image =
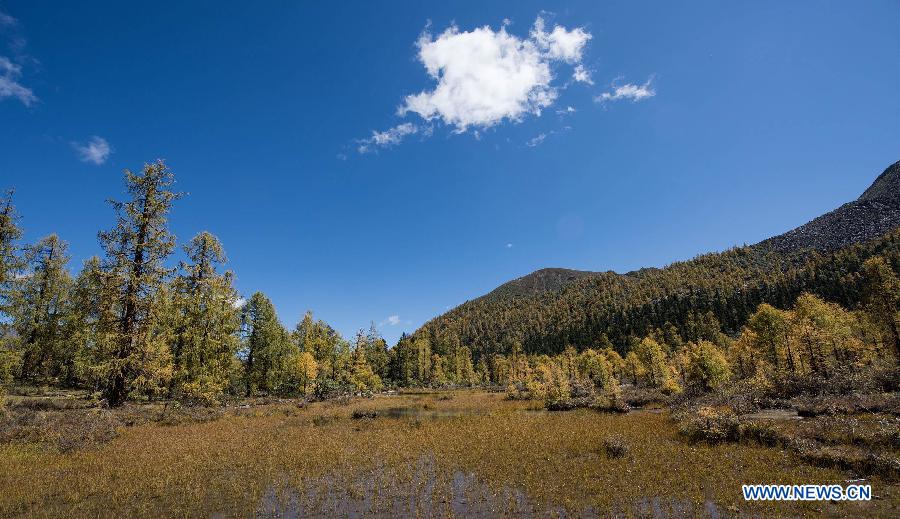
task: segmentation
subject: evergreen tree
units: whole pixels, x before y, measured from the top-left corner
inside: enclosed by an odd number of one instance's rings
[[[611,391],[618,383],[615,379],[612,368],[607,357],[593,349],[588,349],[579,354],[575,361],[578,377],[590,380],[594,385],[597,388],[607,392]]]
[[[430,361],[431,368],[430,385],[433,387],[441,387],[446,385],[450,382],[447,373],[447,360],[442,356],[434,352],[431,356],[431,363]]]
[[[243,308],[242,319],[246,393],[250,395],[258,392],[275,393],[284,390],[283,386],[287,378],[288,368],[287,363],[294,352],[299,351],[292,343],[289,335],[278,319],[273,303],[262,292],[255,292]]]
[[[219,240],[209,232],[204,231],[195,236],[184,249],[190,263],[182,262],[179,275],[174,282],[174,298],[176,330],[173,345],[174,376],[173,381],[175,393],[212,401],[228,387],[231,361],[238,348],[240,318],[235,306],[238,296],[232,285],[232,272],[218,273],[216,267],[227,261]]]
[[[415,353],[415,378],[419,384],[427,384],[431,382],[431,357],[432,353],[431,346],[431,341],[426,337],[422,336],[414,339],[413,346]]]
[[[869,313],[882,330],[887,342],[892,345],[895,358],[900,360],[900,280],[890,265],[883,257],[877,256],[867,260],[864,265],[864,272],[866,280],[867,292],[866,302]]]
[[[387,343],[378,331],[374,322],[370,322],[370,327],[367,333],[364,347],[364,351],[367,363],[371,366],[373,372],[383,380],[389,378],[388,368],[389,356]]]
[[[67,350],[69,354],[65,360],[64,375],[65,384],[69,386],[87,383],[93,389],[101,389],[102,377],[98,376],[98,367],[103,366],[103,357],[108,351],[101,348],[105,339],[101,336],[105,323],[113,323],[117,318],[112,303],[113,297],[103,292],[114,285],[105,282],[107,273],[103,270],[101,260],[95,256],[85,261],[82,269],[74,281],[69,301],[68,319],[66,323],[66,337],[69,344]]]
[[[371,391],[379,391],[382,387],[382,382],[379,376],[375,374],[371,367],[366,360],[365,352],[362,350],[357,350],[351,353],[351,361],[348,366],[349,384],[354,392]]]
[[[310,352],[304,351],[298,351],[291,361],[291,366],[293,370],[292,376],[298,393],[305,396],[311,390],[318,373],[318,364],[314,357]]]
[[[18,347],[22,353],[21,375],[25,380],[46,382],[62,373],[66,360],[68,343],[65,336],[69,293],[73,282],[67,268],[68,261],[67,244],[53,234],[26,249],[27,270],[13,294],[12,314]]]
[[[476,380],[476,375],[472,360],[471,352],[468,347],[462,346],[456,348],[454,356],[455,356],[455,384],[470,386],[475,384]]]
[[[107,272],[104,282],[110,284],[104,291],[104,296],[112,298],[107,304],[113,307],[117,315],[113,321],[103,323],[99,372],[104,381],[104,393],[110,405],[117,406],[123,403],[132,389],[154,392],[158,388],[165,385],[171,374],[171,369],[163,310],[166,303],[165,284],[172,271],[163,264],[174,248],[176,240],[167,227],[167,217],[172,205],[181,195],[173,191],[174,176],[162,160],[145,165],[139,174],[125,170],[125,183],[130,199],[124,202],[110,201],[118,216],[115,227],[98,235],[106,255],[104,268]]]
[[[305,351],[312,354],[317,363],[319,379],[336,381],[336,374],[339,362],[339,351],[345,349],[342,337],[330,326],[322,320],[315,320],[311,311],[307,311],[300,323],[299,322],[291,336],[299,351]]]
[[[17,241],[22,237],[22,231],[18,224],[19,217],[13,205],[13,191],[9,190],[0,200],[0,326],[4,325],[9,315],[11,299],[15,283],[23,267],[23,263],[18,250]],[[4,329],[0,327],[0,337]]]

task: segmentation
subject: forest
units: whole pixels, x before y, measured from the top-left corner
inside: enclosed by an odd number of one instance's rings
[[[789,308],[800,294],[808,292],[849,309],[858,310],[865,306],[869,291],[865,263],[870,258],[880,258],[891,272],[900,272],[900,234],[896,229],[879,238],[828,252],[806,250],[790,254],[779,253],[764,247],[740,247],[721,253],[708,254],[660,269],[646,269],[626,274],[600,273],[574,281],[560,290],[512,297],[486,296],[466,303],[424,325],[416,334],[427,336],[439,351],[457,344],[472,344],[474,349],[488,353],[507,351],[515,341],[530,353],[558,354],[570,345],[591,345],[610,341],[621,355],[638,339],[657,329],[668,330],[686,340],[697,341],[721,330],[730,336],[735,336],[760,304],[767,303],[779,308]]]
[[[626,275],[609,274],[580,280],[560,292],[504,300],[485,298],[463,305],[389,347],[373,324],[349,341],[308,311],[291,331],[282,324],[271,301],[259,291],[243,301],[235,289],[222,244],[214,235],[203,231],[181,245],[186,260],[170,266],[170,258],[179,243],[166,226],[169,210],[183,196],[173,190],[174,174],[162,161],[145,165],[139,173],[125,171],[126,200],[110,202],[116,216],[111,227],[98,233],[104,256],[87,259],[76,276],[71,276],[66,242],[54,233],[31,244],[20,244],[21,228],[10,191],[3,201],[0,223],[0,279],[3,325],[0,371],[2,381],[98,391],[110,407],[131,399],[172,399],[213,405],[223,398],[256,395],[329,395],[378,391],[387,386],[494,386],[565,401],[573,386],[596,388],[616,402],[617,379],[677,393],[690,386],[711,389],[729,380],[813,375],[827,377],[900,354],[897,311],[900,294],[900,231],[828,254],[779,255],[769,251],[745,247]]]

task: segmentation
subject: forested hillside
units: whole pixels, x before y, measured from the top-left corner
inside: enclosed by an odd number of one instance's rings
[[[426,323],[414,336],[428,338],[436,352],[453,351],[458,344],[469,346],[477,357],[482,353],[506,353],[517,343],[530,353],[559,353],[570,345],[580,348],[610,343],[622,353],[629,349],[631,343],[658,328],[688,340],[698,340],[720,327],[729,333],[736,333],[761,302],[785,309],[803,292],[809,292],[852,309],[861,304],[861,271],[864,260],[874,255],[883,256],[896,270],[900,270],[900,232],[900,161],[887,168],[857,201],[851,202],[792,231],[757,244],[674,263],[662,269],[645,269],[625,274],[546,269],[518,279]],[[550,272],[555,283],[545,282]]]
[[[307,312],[291,330],[281,323],[273,303],[260,291],[244,300],[235,289],[222,243],[206,231],[182,243],[183,261],[176,264],[172,257],[179,240],[167,228],[171,206],[183,196],[173,190],[174,175],[164,163],[155,161],[136,173],[125,171],[126,197],[113,203],[112,225],[99,233],[102,256],[88,259],[75,276],[70,270],[67,242],[53,233],[33,243],[22,243],[21,220],[9,194],[0,201],[0,389],[11,383],[86,389],[101,395],[109,406],[118,406],[130,399],[172,398],[191,402],[214,403],[226,398],[259,395],[328,395],[377,391],[386,386],[507,385],[512,380],[529,380],[528,370],[515,368],[526,359],[535,366],[551,366],[541,353],[563,358],[599,351],[632,359],[647,339],[665,346],[666,360],[645,355],[642,366],[657,365],[681,374],[677,356],[706,341],[731,352],[723,333],[736,337],[763,302],[785,311],[799,303],[827,321],[849,323],[855,341],[877,344],[878,351],[898,351],[896,273],[900,271],[900,230],[896,216],[898,165],[883,174],[858,204],[849,204],[790,233],[790,244],[809,243],[792,251],[768,242],[678,262],[661,269],[648,268],[626,274],[545,269],[509,283],[434,320],[390,348],[373,325],[349,341]],[[847,317],[841,312],[863,310],[864,318]],[[860,207],[878,213],[860,221]],[[833,320],[825,303],[838,303]],[[872,296],[884,292],[883,301],[873,307]],[[818,246],[853,241],[844,247]],[[879,237],[871,236],[887,227],[893,229]],[[814,329],[832,330],[817,321]]]

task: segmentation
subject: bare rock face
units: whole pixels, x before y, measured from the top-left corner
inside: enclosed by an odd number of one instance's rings
[[[756,247],[773,249],[779,252],[792,252],[809,249],[821,251],[831,251],[853,244],[876,238],[900,226],[900,160],[886,169],[858,199],[842,206],[784,234],[762,241]]]
[[[869,200],[897,200],[900,196],[900,160],[886,169],[859,198],[858,201]]]

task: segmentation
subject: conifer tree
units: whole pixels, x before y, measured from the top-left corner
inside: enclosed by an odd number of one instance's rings
[[[68,260],[67,245],[54,234],[44,238],[34,245],[27,248],[25,254],[27,266],[26,273],[17,285],[12,298],[12,312],[18,347],[22,353],[21,377],[27,380],[45,382],[62,373],[68,346],[64,332],[67,319],[68,299],[72,283],[67,267]]]
[[[476,384],[476,375],[472,360],[471,350],[465,346],[456,347],[455,355],[456,359],[455,365],[456,373],[455,375],[457,384],[469,386]]]
[[[633,385],[637,385],[639,379],[647,372],[641,360],[635,351],[629,351],[626,355],[623,361],[623,368],[624,372]]]
[[[242,322],[244,341],[245,384],[248,396],[257,392],[273,393],[283,390],[282,386],[285,382],[288,369],[287,362],[296,348],[292,345],[289,335],[278,319],[273,303],[261,292],[255,292],[243,307]]]
[[[374,322],[370,322],[370,327],[366,335],[365,345],[364,349],[366,360],[376,375],[383,380],[388,378],[388,370],[389,356],[387,343],[378,331]]]
[[[379,376],[375,374],[370,365],[368,363],[364,351],[357,350],[351,353],[351,361],[348,367],[349,375],[349,383],[354,392],[371,391],[379,391],[382,387],[382,382]]]
[[[240,317],[235,308],[238,296],[232,285],[233,274],[229,271],[221,274],[215,269],[227,260],[219,240],[209,232],[203,231],[194,237],[183,249],[190,262],[181,264],[180,273],[174,283],[174,298],[176,330],[173,345],[174,376],[173,380],[175,392],[187,396],[193,396],[205,400],[214,400],[228,385],[231,360],[238,348]]]
[[[413,346],[415,353],[415,377],[419,384],[427,384],[431,382],[431,342],[426,336],[418,336],[414,339]]]
[[[338,363],[338,356],[343,340],[337,332],[322,320],[315,320],[311,311],[307,311],[300,323],[297,324],[292,334],[293,341],[299,351],[305,351],[312,354],[317,363],[318,373],[318,378],[336,380],[335,376]]]
[[[69,354],[65,360],[64,373],[65,384],[69,386],[86,383],[93,389],[101,389],[102,378],[98,376],[98,367],[103,365],[102,356],[109,352],[101,348],[105,341],[101,334],[105,325],[108,330],[117,317],[112,304],[113,297],[105,293],[113,284],[105,282],[107,273],[103,270],[101,260],[95,256],[85,261],[82,269],[74,281],[69,301],[68,318],[66,324],[66,338],[69,344],[67,350]]]
[[[437,353],[433,353],[431,356],[431,363],[430,361],[431,368],[430,385],[433,387],[441,387],[449,383],[446,366],[447,363],[445,358]]]
[[[900,362],[900,280],[888,262],[878,255],[867,260],[864,265],[868,297],[866,302],[868,310],[873,319],[882,329],[887,342],[891,345],[896,359]]]
[[[23,263],[18,250],[17,241],[22,237],[22,231],[18,224],[19,217],[13,205],[13,191],[9,190],[0,200],[0,326],[4,324],[3,314],[9,315],[11,299],[14,285],[20,272],[23,267]]]
[[[479,359],[477,363],[475,368],[476,384],[486,385],[491,383],[491,375],[488,363],[484,354]]]
[[[498,353],[491,356],[490,362],[491,380],[496,384],[504,386],[509,383],[512,377],[512,372],[509,360],[503,355]]]
[[[166,334],[167,325],[163,311],[166,303],[165,284],[172,271],[163,264],[175,247],[175,238],[167,228],[167,217],[172,205],[182,195],[173,191],[174,175],[162,160],[144,166],[140,173],[125,171],[126,190],[130,198],[126,202],[110,201],[118,216],[115,227],[98,235],[106,255],[104,263],[106,287],[104,295],[113,299],[107,303],[116,310],[116,320],[104,323],[101,360],[99,371],[104,381],[104,394],[110,406],[117,406],[123,404],[131,390],[154,391],[165,384],[172,372]]]
[[[290,362],[293,370],[292,376],[294,379],[297,392],[305,396],[312,388],[318,373],[318,364],[313,355],[307,351],[298,351]]]
[[[589,380],[599,389],[606,391],[611,391],[614,386],[618,384],[613,375],[612,368],[606,356],[593,349],[588,349],[579,354],[575,362],[578,376]]]

